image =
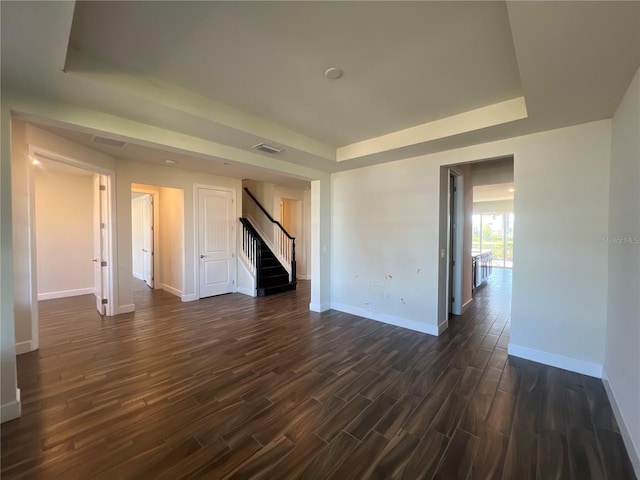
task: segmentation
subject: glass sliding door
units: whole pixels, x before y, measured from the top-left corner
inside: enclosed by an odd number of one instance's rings
[[[514,217],[513,212],[491,212],[493,213],[474,214],[472,217],[472,251],[492,250],[492,266],[504,268],[512,268],[513,264],[513,235]]]

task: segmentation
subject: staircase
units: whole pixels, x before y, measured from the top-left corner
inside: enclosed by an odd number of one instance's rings
[[[247,255],[247,257],[254,257],[253,261],[256,280],[257,289],[256,293],[258,297],[262,297],[296,289],[296,279],[290,280],[290,274],[274,254],[248,219],[244,218],[239,218],[243,229],[243,251],[253,251],[253,255]]]

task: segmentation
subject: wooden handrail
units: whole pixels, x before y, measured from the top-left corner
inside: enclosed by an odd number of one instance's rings
[[[288,238],[295,241],[295,237],[291,236],[281,224],[271,216],[268,212],[252,194],[246,186],[244,189],[249,196],[267,217],[271,222],[278,225],[279,227]]]

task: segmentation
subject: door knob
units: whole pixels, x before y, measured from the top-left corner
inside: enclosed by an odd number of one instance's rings
[[[201,259],[206,257],[206,255],[200,255],[200,257]]]

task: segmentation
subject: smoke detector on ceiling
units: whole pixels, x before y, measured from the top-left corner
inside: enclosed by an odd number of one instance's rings
[[[251,147],[251,148],[259,150],[268,153],[273,154],[280,153],[285,150],[277,147],[275,147],[264,143],[260,143],[258,144]]]
[[[122,141],[104,137],[97,136],[93,135],[90,142],[97,144],[115,147],[118,148],[123,148],[127,143]]]

